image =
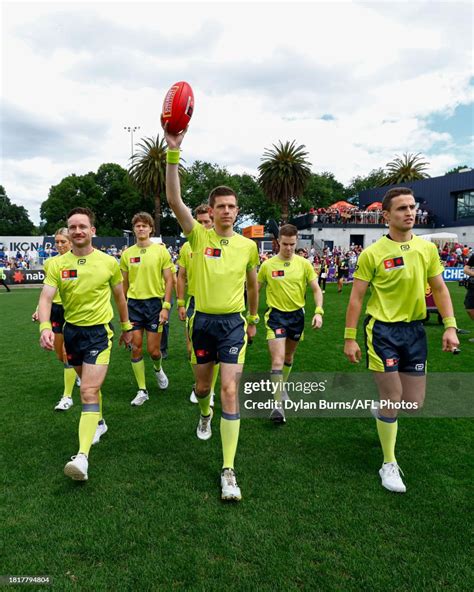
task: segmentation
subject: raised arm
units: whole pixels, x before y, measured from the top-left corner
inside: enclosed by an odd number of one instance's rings
[[[168,147],[166,174],[166,195],[168,202],[176,217],[184,233],[187,235],[191,232],[194,224],[194,220],[189,209],[182,201],[179,174],[179,150],[186,130],[177,135],[173,135],[167,132],[165,124],[164,132]]]

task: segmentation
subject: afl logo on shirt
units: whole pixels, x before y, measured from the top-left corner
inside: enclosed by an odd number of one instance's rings
[[[77,270],[62,270],[61,275],[62,280],[77,279]]]
[[[81,265],[86,263],[86,259],[82,258],[77,260],[78,265]]]
[[[285,275],[285,271],[283,270],[275,270],[273,271],[272,272],[272,278],[278,278],[276,279],[283,278]]]
[[[402,244],[400,247],[400,248],[402,251],[406,251],[410,250],[410,245],[406,244]]]
[[[222,253],[222,250],[217,248],[207,247],[204,251],[204,255],[209,258],[220,258]]]
[[[228,245],[229,243],[228,239],[221,239],[220,244],[224,246]]]
[[[384,260],[384,267],[386,271],[390,271],[394,269],[399,269],[404,267],[404,261],[403,257],[398,257],[390,259]]]

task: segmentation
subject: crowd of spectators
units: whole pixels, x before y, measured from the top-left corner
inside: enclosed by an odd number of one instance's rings
[[[355,206],[350,208],[336,208],[332,207],[326,208],[311,208],[307,214],[299,213],[296,218],[305,217],[309,217],[308,224],[317,224],[315,223],[328,224],[384,224],[382,209],[368,210],[362,210]],[[416,225],[426,225],[431,224],[434,220],[433,216],[427,209],[419,208],[416,214]]]

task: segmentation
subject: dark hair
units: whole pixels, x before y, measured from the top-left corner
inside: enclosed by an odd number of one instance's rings
[[[234,196],[236,201],[236,205],[238,205],[238,199],[236,194],[234,190],[227,186],[219,186],[210,191],[209,198],[208,197],[209,206],[213,208],[214,206],[216,197],[225,196]]]
[[[412,189],[405,187],[397,187],[391,189],[387,191],[383,198],[382,205],[382,210],[389,211],[391,207],[391,201],[396,197],[403,195],[414,195]]]
[[[148,225],[152,228],[152,231],[154,234],[155,230],[155,226],[153,217],[148,213],[146,212],[140,212],[136,214],[135,214],[132,219],[132,228],[134,227],[136,223],[141,222]]]
[[[291,224],[286,224],[282,226],[281,226],[279,230],[279,236],[285,236],[290,237],[297,236],[297,227]]]
[[[74,208],[68,213],[67,218],[69,221],[69,218],[76,214],[80,214],[88,216],[91,226],[95,226],[95,215],[89,208],[77,207],[75,208]]]
[[[202,204],[198,206],[197,206],[194,211],[194,215],[197,217],[199,215],[205,214],[209,214],[209,205],[207,204]]]

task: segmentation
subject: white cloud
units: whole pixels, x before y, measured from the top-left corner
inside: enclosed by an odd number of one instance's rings
[[[227,167],[233,172],[256,172],[263,150],[281,139],[306,144],[315,171],[330,170],[343,182],[387,163],[397,153],[422,151],[431,163],[430,174],[436,175],[461,161],[469,160],[469,147],[428,127],[430,114],[453,114],[456,106],[474,101],[470,88],[471,64],[472,8],[466,3],[409,3],[177,3],[38,3],[32,4],[6,4],[3,9],[3,121],[0,129],[3,142],[2,181],[12,201],[26,206],[37,222],[40,204],[47,196],[49,187],[71,173],[81,174],[98,168],[102,162],[116,162],[126,167],[130,152],[130,135],[123,130],[123,125],[140,125],[141,136],[155,136],[159,131],[159,116],[165,91],[175,80],[186,79],[193,85],[196,101],[195,114],[184,146],[186,161],[207,160]]]

